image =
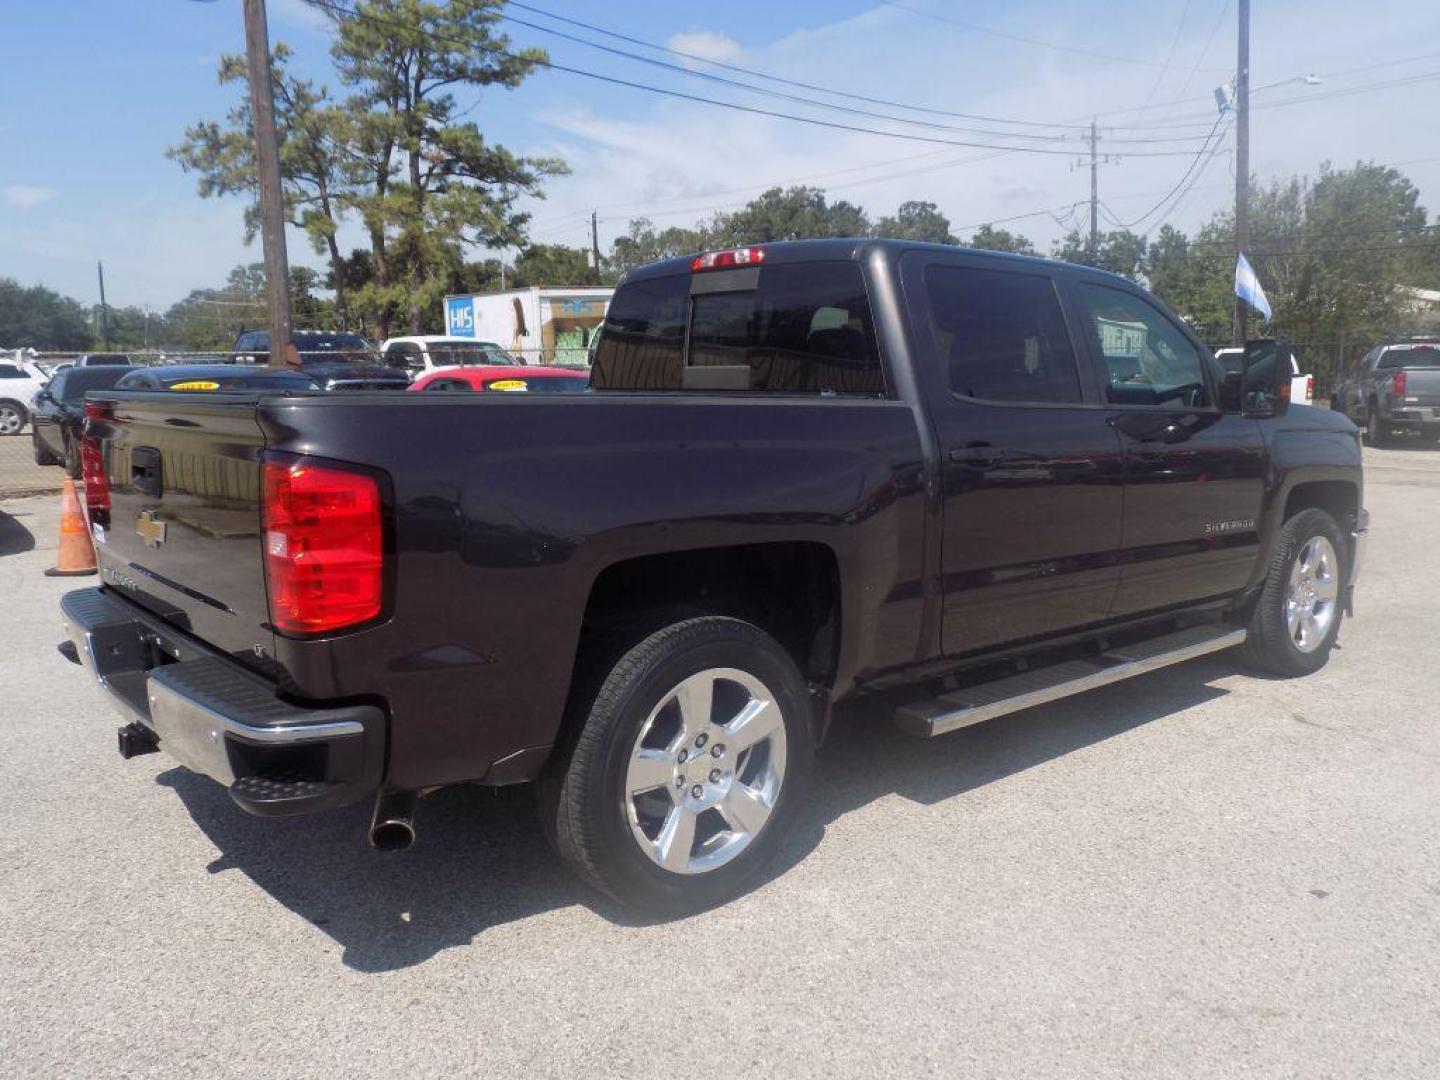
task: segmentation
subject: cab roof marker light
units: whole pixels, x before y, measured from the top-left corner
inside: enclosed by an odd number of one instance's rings
[[[764,261],[765,251],[762,247],[741,247],[700,253],[694,258],[691,265],[692,272],[697,272],[759,265]]]

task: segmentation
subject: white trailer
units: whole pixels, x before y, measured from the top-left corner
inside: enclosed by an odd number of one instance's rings
[[[592,340],[604,318],[613,291],[612,287],[535,287],[492,293],[447,296],[443,303],[447,335],[494,342],[531,364],[586,365]]]

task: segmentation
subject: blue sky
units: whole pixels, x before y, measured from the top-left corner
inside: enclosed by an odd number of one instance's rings
[[[1197,142],[1118,143],[1147,133],[1133,123],[1210,123],[1215,109],[1205,99],[1234,64],[1234,9],[1229,0],[955,2],[916,0],[894,6],[865,0],[732,0],[724,5],[648,0],[534,0],[543,9],[785,77],[891,100],[1013,120],[1078,121],[1100,112],[1121,159],[1101,169],[1101,193],[1114,217],[1129,221],[1153,205],[1184,173]],[[218,283],[233,264],[260,258],[242,243],[239,200],[205,200],[164,152],[195,119],[222,117],[239,91],[215,84],[216,58],[243,48],[239,0],[9,0],[0,54],[0,274],[94,301],[94,261],[105,260],[110,302],[165,307],[193,287]],[[1043,144],[1066,151],[1056,155],[1000,154],[810,127],[660,98],[559,73],[541,73],[515,91],[458,92],[487,136],[523,153],[560,155],[574,169],[533,208],[536,238],[579,244],[587,239],[588,211],[600,206],[603,243],[644,212],[663,225],[688,223],[714,209],[736,206],[766,184],[809,180],[884,215],[905,198],[933,199],[958,227],[1032,213],[1010,225],[1046,245],[1073,219],[1068,205],[1088,195],[1088,175],[1073,165],[1080,143]],[[1253,80],[1258,85],[1316,72],[1320,86],[1293,82],[1256,94],[1252,167],[1261,177],[1315,172],[1321,160],[1399,162],[1434,209],[1440,199],[1440,77],[1370,92],[1366,84],[1440,73],[1440,5],[1414,0],[1377,0],[1364,6],[1327,0],[1270,0],[1255,14]],[[546,46],[557,62],[689,92],[869,126],[874,120],[752,97],[511,26],[512,42]],[[328,78],[328,35],[300,0],[270,0],[271,35],[295,48],[297,70]],[[1189,229],[1230,198],[1229,156],[1221,152],[1167,219]],[[959,140],[987,138],[880,122],[880,127]],[[294,237],[291,261],[319,265],[302,238]],[[1197,139],[1203,127],[1162,132]],[[1154,148],[1177,156],[1141,157]]]

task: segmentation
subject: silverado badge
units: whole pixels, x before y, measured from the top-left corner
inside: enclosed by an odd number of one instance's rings
[[[157,513],[153,510],[141,511],[137,521],[136,531],[148,547],[157,548],[165,542],[167,526],[164,521],[159,520]]]

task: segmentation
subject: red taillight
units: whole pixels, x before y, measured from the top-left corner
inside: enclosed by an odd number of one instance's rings
[[[1311,374],[1307,376],[1306,385],[1306,398],[1307,402],[1313,402],[1315,391],[1315,376]]]
[[[371,475],[295,459],[265,461],[263,507],[263,542],[272,623],[278,631],[301,634],[327,633],[367,621],[381,613],[383,586],[382,506],[378,482]]]
[[[759,247],[744,247],[701,253],[692,260],[692,272],[758,265],[763,262],[765,254],[764,249]]]
[[[107,473],[98,435],[93,428],[95,424],[113,419],[113,410],[110,404],[86,402],[80,449],[87,516],[91,524],[108,527],[111,504]]]
[[[1393,377],[1392,384],[1392,393],[1398,397],[1404,397],[1407,390],[1407,373],[1403,370],[1397,372]]]

